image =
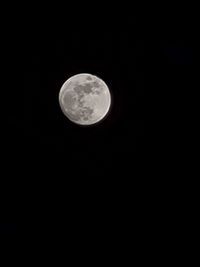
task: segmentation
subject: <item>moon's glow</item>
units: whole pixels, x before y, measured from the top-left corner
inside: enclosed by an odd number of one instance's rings
[[[80,74],[73,76],[65,82],[61,88],[59,95],[59,102],[62,110],[65,115],[72,121],[78,124],[83,125],[90,125],[98,122],[104,118],[108,112],[111,104],[111,96],[109,90],[107,86],[101,79],[96,76],[89,74]]]

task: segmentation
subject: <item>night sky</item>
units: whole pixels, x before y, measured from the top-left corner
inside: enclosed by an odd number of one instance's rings
[[[144,174],[149,169],[145,163],[146,151],[146,138],[153,129],[145,121],[152,104],[154,109],[153,93],[154,89],[158,98],[159,83],[165,91],[171,80],[166,77],[173,77],[176,84],[175,73],[181,77],[180,68],[184,73],[192,63],[192,54],[191,43],[181,37],[168,39],[168,35],[149,34],[145,22],[135,16],[128,14],[122,22],[118,17],[105,16],[104,20],[97,20],[94,13],[91,19],[73,18],[73,24],[70,18],[66,18],[64,27],[63,21],[56,21],[52,18],[40,19],[37,25],[30,18],[28,30],[24,30],[18,38],[22,40],[20,48],[22,71],[20,88],[16,95],[20,94],[20,104],[15,113],[9,112],[8,117],[6,140],[5,161],[12,163],[12,168],[6,168],[7,186],[8,190],[5,194],[3,216],[4,225],[0,229],[14,229],[12,225],[16,224],[20,228],[43,230],[52,227],[63,227],[66,221],[74,224],[88,216],[92,216],[95,221],[101,214],[106,213],[108,217],[119,208],[125,212],[127,207],[122,208],[120,203],[124,198],[130,204],[132,196],[141,204],[144,198],[135,198],[144,193],[150,185],[149,176]],[[103,122],[96,125],[84,128],[70,122],[61,112],[58,101],[58,93],[63,83],[71,76],[82,72],[97,75],[105,81],[112,93],[112,107],[109,115]]]

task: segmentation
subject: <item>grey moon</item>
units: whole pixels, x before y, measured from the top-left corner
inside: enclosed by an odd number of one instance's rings
[[[81,73],[73,76],[68,79],[62,86],[59,93],[59,103],[62,111],[67,118],[71,121],[77,124],[82,125],[91,125],[100,122],[107,114],[110,108],[111,104],[111,95],[108,87],[104,81],[97,76],[85,73]]]

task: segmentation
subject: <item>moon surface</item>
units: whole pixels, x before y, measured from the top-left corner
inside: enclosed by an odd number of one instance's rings
[[[87,73],[78,74],[73,76],[66,81],[62,86],[60,90],[59,97],[59,101],[61,109],[66,117],[73,122],[80,125],[91,125],[101,121],[105,117],[109,110],[111,105],[111,96],[108,87],[103,80],[96,76]]]

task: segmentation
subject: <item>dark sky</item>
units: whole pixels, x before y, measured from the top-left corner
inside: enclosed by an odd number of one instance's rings
[[[8,112],[8,130],[6,136],[9,145],[5,150],[7,163],[12,162],[12,167],[5,172],[11,181],[6,183],[10,190],[5,199],[5,220],[12,223],[21,216],[37,220],[40,216],[44,217],[45,210],[49,212],[51,208],[57,206],[55,212],[63,210],[71,195],[73,203],[78,201],[78,195],[82,199],[87,198],[88,194],[99,195],[102,189],[104,194],[123,179],[134,176],[134,166],[137,154],[141,152],[136,142],[142,142],[144,134],[144,41],[135,33],[134,22],[130,21],[123,25],[110,18],[95,22],[93,26],[90,20],[85,20],[81,23],[72,23],[66,18],[65,27],[60,28],[60,21],[54,24],[55,20],[51,19],[48,21],[41,19],[40,23],[35,24],[35,20],[28,20],[28,28],[24,25],[15,42],[20,44],[18,68],[22,69],[20,89],[17,91],[13,90],[11,101],[17,112]],[[72,123],[64,116],[59,107],[58,98],[59,91],[63,83],[71,76],[82,72],[97,75],[106,82],[112,93],[112,106],[109,116],[100,124],[86,128],[80,127]],[[15,177],[11,174],[15,168]],[[131,170],[133,174],[127,174]]]
[[[147,188],[150,182],[143,175],[145,168],[144,162],[145,156],[145,136],[147,129],[145,122],[153,89],[152,78],[157,73],[156,89],[159,82],[167,81],[163,86],[171,84],[167,78],[166,70],[171,76],[179,67],[183,70],[192,63],[192,51],[189,43],[182,39],[176,40],[172,39],[168,40],[167,36],[149,35],[144,31],[146,22],[130,14],[122,21],[116,16],[105,16],[104,20],[97,20],[94,13],[91,19],[75,16],[72,24],[71,17],[58,21],[50,16],[36,21],[30,19],[27,30],[24,29],[19,37],[22,69],[20,90],[16,94],[20,93],[20,106],[13,115],[11,111],[8,115],[8,129],[6,137],[9,141],[5,154],[5,162],[12,162],[12,168],[7,168],[6,174],[9,178],[6,183],[9,189],[5,201],[4,221],[12,223],[23,221],[23,225],[47,225],[43,222],[61,220],[70,212],[84,214],[84,208],[89,206],[94,212],[112,198],[116,197],[115,203],[120,203],[119,196],[127,197],[125,191],[131,188],[137,194],[137,185],[142,193],[142,182]],[[112,93],[112,106],[109,116],[100,124],[86,128],[80,127],[68,121],[61,111],[58,102],[58,93],[63,83],[71,76],[82,72],[97,75],[106,82]],[[15,168],[15,176],[12,175]],[[15,102],[13,97],[11,101]]]

